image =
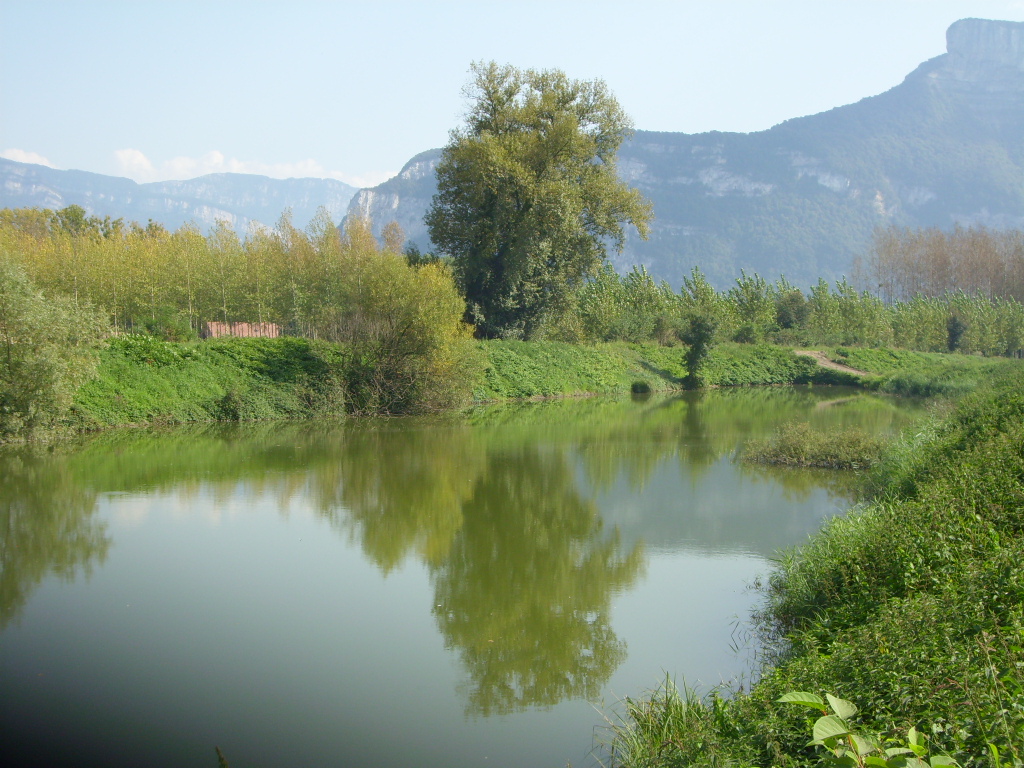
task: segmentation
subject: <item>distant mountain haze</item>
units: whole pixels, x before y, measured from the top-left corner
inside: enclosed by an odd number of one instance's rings
[[[1024,227],[1024,22],[963,19],[948,28],[946,53],[925,62],[889,91],[820,114],[789,120],[765,131],[747,134],[715,132],[696,134],[638,131],[619,150],[620,174],[654,203],[655,219],[648,242],[632,236],[612,263],[622,272],[639,263],[677,289],[695,265],[719,288],[728,287],[743,269],[773,279],[781,274],[800,286],[849,274],[856,258],[867,253],[875,227],[889,225],[951,229],[956,226]],[[294,225],[304,227],[321,205],[339,222],[346,215],[368,215],[377,234],[392,220],[423,250],[431,250],[423,218],[435,190],[434,169],[442,151],[434,148],[411,158],[399,175],[375,187],[358,191],[340,182],[321,179],[278,179],[240,174],[216,174],[190,180],[141,184],[125,179],[0,160],[0,206],[59,208],[76,203],[95,215],[145,222],[151,218],[173,229],[190,220],[205,229],[221,218],[243,233],[251,220],[273,225],[285,208],[292,208]]]
[[[78,204],[91,215],[119,218],[144,224],[151,218],[172,230],[192,221],[204,231],[222,219],[243,235],[252,221],[272,226],[287,208],[292,209],[293,223],[300,228],[304,228],[322,205],[336,222],[343,219],[356,188],[336,180],[311,178],[282,180],[256,175],[228,173],[212,174],[185,181],[167,181],[140,184],[128,179],[80,171],[65,171],[0,158],[0,207],[35,207],[57,209]]]

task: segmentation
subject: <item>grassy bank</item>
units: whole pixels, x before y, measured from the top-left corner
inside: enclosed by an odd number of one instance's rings
[[[595,345],[579,345],[556,342],[489,341],[480,344],[487,358],[482,379],[474,394],[475,399],[482,400],[622,393],[682,389],[687,375],[684,346],[668,347],[651,344],[610,343]],[[823,368],[812,361],[795,355],[792,349],[773,345],[723,344],[712,349],[700,373],[703,386],[742,386],[796,384],[857,384],[857,377]]]
[[[233,339],[187,343],[164,342],[143,334],[116,338],[101,354],[97,377],[78,391],[70,417],[72,425],[86,429],[129,424],[301,418],[344,414],[345,408],[341,347],[297,338],[269,339]]]
[[[712,348],[698,375],[701,385],[719,387],[800,384],[864,386],[893,394],[913,396],[962,395],[1001,369],[1014,367],[1014,361],[956,354],[922,353],[899,350],[840,348],[825,351],[829,358],[871,375],[863,377],[822,367],[811,359],[794,354],[793,348],[769,344],[725,343]],[[479,343],[486,359],[483,375],[473,394],[476,400],[507,399],[683,389],[686,376],[686,346],[669,347],[650,344],[609,343],[594,345],[579,345],[556,342],[489,341]]]
[[[997,747],[1000,765],[1014,765],[1024,758],[1024,529],[1024,373],[1018,365],[1001,372],[960,403],[949,417],[892,449],[878,468],[876,500],[869,506],[832,521],[806,545],[785,554],[763,586],[764,604],[756,619],[769,663],[757,685],[747,693],[700,698],[669,685],[644,699],[629,702],[625,721],[612,748],[613,763],[624,766],[746,765],[817,765],[825,752],[809,743],[810,726],[820,714],[776,701],[792,690],[835,695],[859,705],[856,729],[886,739],[906,734],[912,726],[927,735],[931,753],[946,752],[964,766],[996,765],[990,745]]]
[[[1005,358],[987,358],[974,355],[918,352],[907,350],[839,347],[826,353],[834,361],[873,374],[863,383],[884,392],[904,396],[934,397],[932,396],[959,397],[974,391],[980,383],[1003,369],[1015,365]]]
[[[146,335],[125,335],[114,340],[100,354],[97,377],[78,390],[70,416],[71,426],[87,429],[129,424],[311,418],[344,415],[351,410],[352,366],[344,346],[295,338],[263,339],[229,339],[179,343],[162,341]],[[685,348],[617,343],[589,346],[550,342],[482,341],[472,363],[479,368],[466,370],[462,381],[475,400],[499,400],[682,389],[685,374]],[[849,378],[827,371],[781,347],[734,345],[714,349],[707,365],[706,384],[723,386],[800,383],[847,383]]]
[[[345,346],[299,338],[259,339],[229,339],[180,343],[161,341],[146,335],[125,335],[114,340],[100,354],[97,377],[78,390],[68,421],[73,428],[97,428],[129,424],[340,417],[360,408],[352,394],[360,383],[353,376],[366,376],[366,366],[354,366]],[[480,341],[458,381],[465,392],[450,394],[452,403],[472,399],[479,401],[675,390],[683,388],[686,375],[685,348],[621,343],[582,345],[553,342]],[[724,344],[713,348],[699,375],[704,386],[739,386],[801,384],[859,384],[860,378],[824,368],[783,346]],[[938,389],[934,382],[957,389],[973,384],[993,366],[1011,364],[958,355],[924,355],[871,350],[863,361],[858,350],[849,350],[852,361],[878,373],[866,382],[870,386],[899,391],[888,383],[908,374],[899,365],[913,367],[915,377],[931,383],[921,389]]]

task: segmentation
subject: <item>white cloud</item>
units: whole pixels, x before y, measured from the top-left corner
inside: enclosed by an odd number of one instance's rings
[[[46,158],[34,152],[13,148],[2,151],[0,156],[6,159],[18,162],[42,165],[53,168],[55,166]]]
[[[198,158],[193,158],[185,156],[178,156],[162,164],[160,179],[173,179],[178,180],[192,178],[211,173],[218,173],[231,171],[231,167],[225,167],[225,157],[221,152],[213,150]]]
[[[212,150],[199,157],[179,156],[155,166],[140,150],[124,149],[114,152],[119,172],[139,182],[189,179],[212,173],[233,173],[261,175],[279,179],[290,178],[327,178],[336,179],[357,187],[371,187],[395,176],[398,172],[373,172],[357,175],[328,170],[319,162],[311,158],[286,163],[268,163],[227,157],[219,150]]]
[[[147,181],[154,171],[152,163],[141,151],[134,149],[121,149],[114,152],[115,159],[119,171],[125,175],[138,181]]]

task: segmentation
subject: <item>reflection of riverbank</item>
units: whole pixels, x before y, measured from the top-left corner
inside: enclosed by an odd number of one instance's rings
[[[765,551],[800,541],[833,497],[809,480],[806,487],[749,470],[731,461],[737,446],[796,417],[891,427],[902,417],[885,401],[862,398],[808,417],[833,391],[779,388],[636,400],[607,398],[523,404],[437,418],[209,426],[100,434],[21,472],[26,485],[4,502],[11,509],[52,504],[72,509],[56,527],[101,534],[91,557],[53,559],[28,578],[20,618],[0,634],[0,727],[17,722],[20,744],[42,745],[40,762],[61,764],[61,743],[92,751],[78,759],[102,764],[108,745],[117,745],[122,763],[192,765],[219,743],[232,762],[268,765],[321,764],[346,753],[359,765],[477,765],[500,754],[507,765],[584,764],[594,718],[589,699],[610,700],[655,685],[667,670],[688,682],[729,680],[748,666],[729,649],[738,617],[747,615],[753,595],[743,589],[764,566]],[[68,735],[46,752],[52,731]],[[101,567],[82,580],[85,561]],[[33,475],[48,488],[31,488]]]
[[[0,602],[0,629],[17,617],[34,589],[48,576],[53,575],[69,580],[103,562],[110,545],[105,526],[94,518],[96,495],[75,480],[61,457],[29,448],[4,450],[0,455]]]
[[[571,464],[582,498],[598,500],[599,513],[609,526],[620,525],[629,541],[645,540],[660,547],[702,546],[711,551],[750,551],[765,555],[801,537],[844,504],[848,491],[834,474],[744,468],[736,474],[726,460],[744,440],[769,434],[781,421],[802,417],[824,429],[855,424],[870,432],[892,432],[913,416],[888,400],[838,388],[764,388],[700,392],[642,401],[621,398],[515,403],[431,419],[370,420],[315,424],[297,422],[115,431],[78,441],[81,447],[53,460],[66,477],[53,488],[76,486],[81,494],[169,491],[190,502],[211,494],[214,502],[182,505],[214,517],[245,513],[245,500],[231,508],[224,502],[242,488],[248,496],[273,496],[284,515],[294,499],[309,494],[333,525],[360,541],[365,553],[387,571],[412,554],[436,564],[444,558],[464,523],[462,511],[474,482],[489,465],[488,456],[530,445],[542,445],[553,461]],[[794,519],[789,500],[817,495],[818,519]],[[136,504],[120,506],[119,513],[143,519],[146,503],[140,495]],[[690,479],[680,487],[679,473]]]

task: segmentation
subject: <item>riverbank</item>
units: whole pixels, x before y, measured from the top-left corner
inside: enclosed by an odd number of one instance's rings
[[[875,502],[830,523],[806,545],[784,554],[774,572],[760,585],[765,601],[755,620],[768,660],[758,683],[748,693],[715,692],[705,699],[669,684],[645,698],[627,701],[625,719],[612,747],[613,764],[621,766],[676,766],[718,764],[807,766],[821,764],[823,748],[808,744],[809,726],[822,713],[776,702],[781,695],[796,691],[835,695],[860,707],[855,728],[880,740],[904,738],[912,727],[927,735],[930,754],[947,753],[964,766],[1019,765],[1024,756],[1024,624],[1024,541],[1024,370],[1009,365],[961,401],[950,416],[893,446],[874,475]]]
[[[100,354],[97,377],[78,390],[66,427],[89,430],[121,425],[318,418],[341,418],[352,411],[344,346],[298,338],[260,339],[224,339],[196,342],[166,342],[143,334],[117,337]],[[455,401],[485,401],[681,390],[686,376],[685,347],[617,343],[582,345],[551,342],[478,341],[472,368],[461,379],[465,391]],[[722,344],[713,348],[700,373],[705,387],[805,384],[858,386],[914,394],[926,394],[927,382],[944,382],[952,388],[973,387],[990,369],[1007,363],[969,356],[894,352],[885,350],[829,350],[825,354],[871,373],[865,377],[820,366],[815,360],[795,354],[794,349],[772,345]],[[916,389],[901,383],[907,376],[917,382]]]
[[[165,342],[148,335],[127,335],[114,339],[101,353],[96,377],[78,390],[68,420],[70,427],[85,430],[129,425],[340,417],[346,413],[341,346],[297,338],[255,339],[232,338],[197,342]]]
[[[474,391],[475,400],[493,400],[679,390],[684,388],[687,373],[684,346],[669,347],[652,344],[609,343],[593,345],[578,345],[556,342],[488,341],[480,344],[486,360],[481,381]],[[743,386],[797,384],[830,384],[857,385],[858,377],[823,368],[811,360],[797,356],[791,348],[769,345],[724,344],[712,349],[699,375],[704,386]]]

